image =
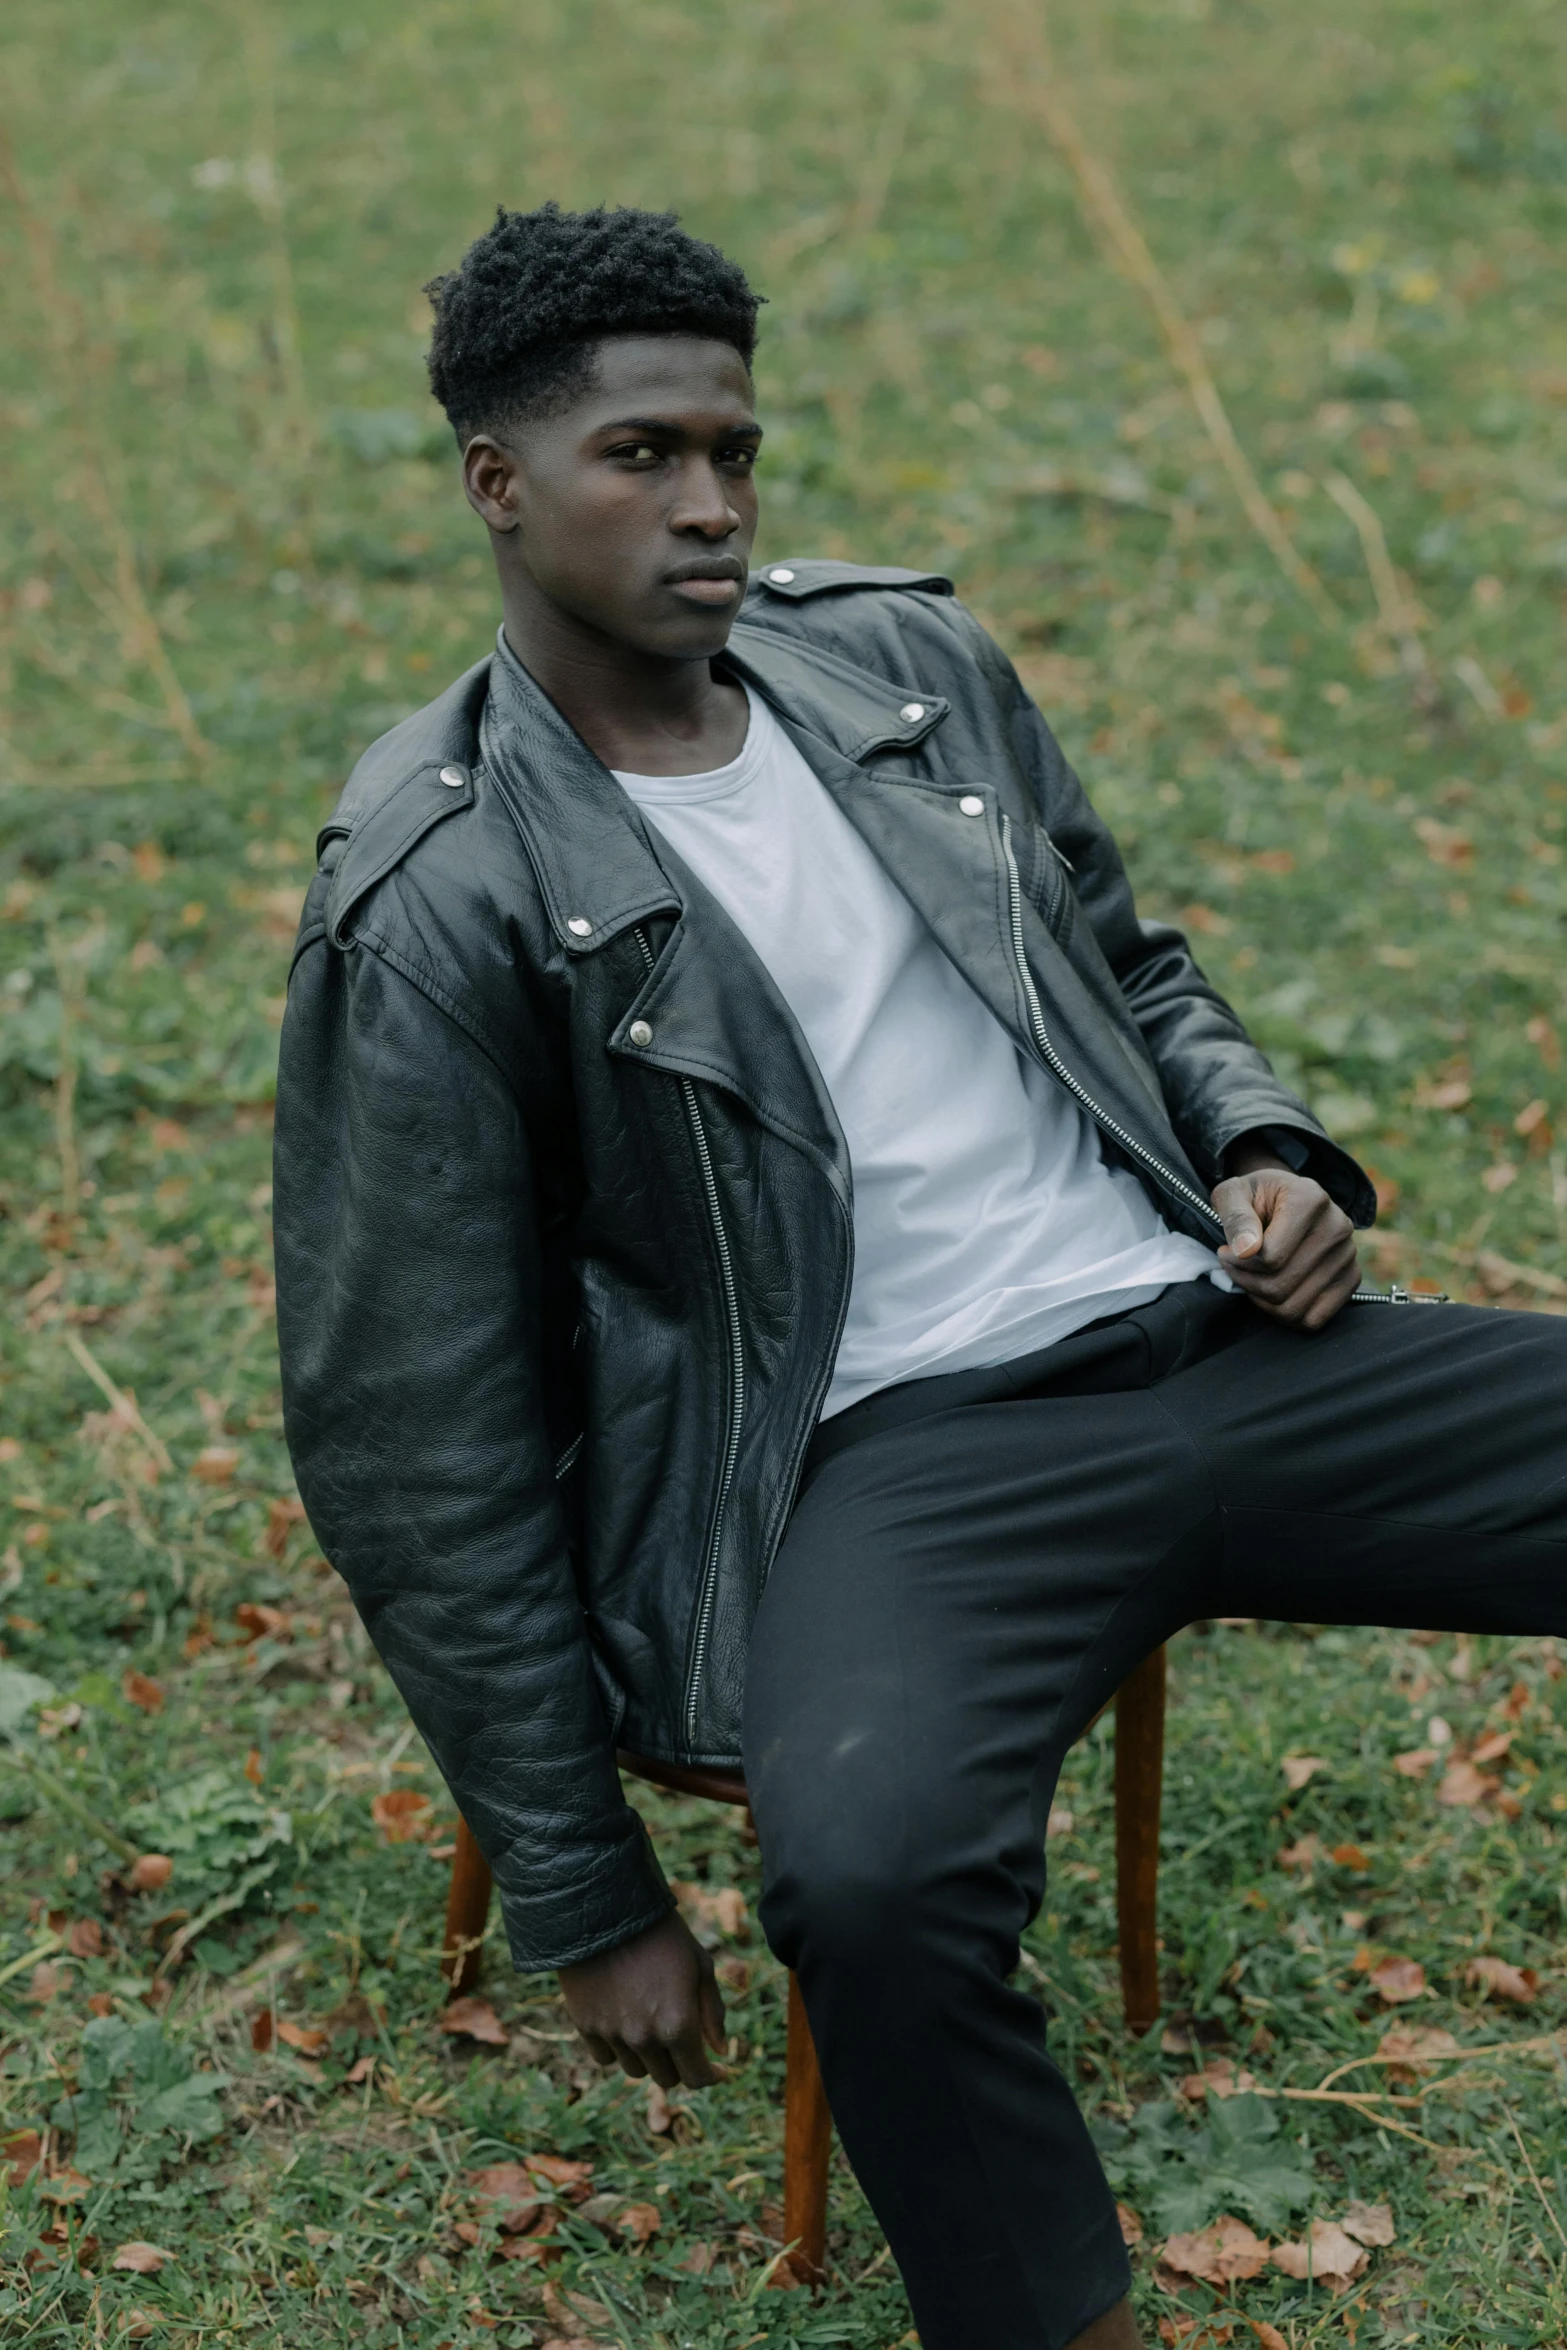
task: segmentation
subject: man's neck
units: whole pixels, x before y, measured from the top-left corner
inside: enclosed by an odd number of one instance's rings
[[[606,766],[630,772],[657,774],[693,773],[724,765],[737,756],[745,739],[748,711],[742,688],[714,676],[710,660],[675,660],[646,654],[614,641],[535,598],[507,593],[503,597],[504,632],[508,645],[564,717]]]

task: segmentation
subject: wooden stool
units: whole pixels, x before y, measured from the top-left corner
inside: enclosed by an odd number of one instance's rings
[[[1149,2029],[1158,2017],[1157,1884],[1166,1680],[1166,1653],[1161,1646],[1133,1671],[1114,1699],[1116,1718],[1115,1793],[1119,1960],[1127,2028],[1139,2035]],[[831,2123],[827,2100],[797,1978],[788,1975],[784,2147],[784,2229],[789,2267],[803,2282],[816,2283],[823,2277]],[[465,1822],[459,1818],[447,1907],[442,1967],[452,1997],[473,1987],[491,1900],[492,1874]],[[666,1790],[749,1808],[745,1781],[736,1775],[620,1754],[622,1770]]]

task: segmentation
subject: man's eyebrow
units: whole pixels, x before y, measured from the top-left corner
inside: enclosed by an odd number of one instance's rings
[[[684,438],[689,430],[683,422],[669,418],[633,416],[605,422],[597,429],[601,431],[654,433],[671,438]],[[755,421],[745,421],[727,428],[725,437],[736,437],[760,440],[764,429]]]

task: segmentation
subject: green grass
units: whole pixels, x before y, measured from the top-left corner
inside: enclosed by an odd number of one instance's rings
[[[1567,1277],[1562,950],[1567,848],[1567,343],[1558,286],[1567,193],[1562,12],[1536,0],[1473,11],[1452,0],[1062,0],[1049,27],[1083,133],[1114,172],[1201,341],[1250,458],[1343,616],[1319,620],[1248,527],[1139,296],[1104,257],[1026,93],[1037,12],[936,0],[439,4],[240,0],[222,9],[59,0],[0,29],[15,204],[5,214],[4,459],[0,1129],[0,1630],[8,1663],[56,1689],[27,1777],[0,1771],[0,2039],[7,2129],[44,2128],[87,2181],[56,2243],[29,2182],[4,2206],[0,2330],[20,2345],[146,2338],[173,2344],[541,2344],[575,2323],[540,2284],[599,2303],[584,2332],[648,2347],[898,2343],[910,2319],[853,2180],[835,2174],[829,2289],[769,2290],[780,2164],[781,1980],[755,1937],[733,1944],[731,2077],[652,2134],[644,2094],[581,2063],[549,1984],[488,1975],[510,2049],[455,2043],[436,2029],[446,1801],[289,1497],[268,1290],[268,1110],[288,944],[318,826],[355,752],[486,648],[496,615],[487,559],[422,387],[420,286],[505,202],[668,202],[743,258],[764,290],[765,558],[796,551],[945,566],[1010,648],[1129,851],[1146,905],[1179,913],[1284,1070],[1371,1159],[1389,1206],[1372,1270],[1550,1307]],[[1403,2109],[1276,2099],[1276,2151],[1329,2218],[1352,2196],[1392,2202],[1399,2236],[1341,2301],[1268,2272],[1235,2300],[1292,2344],[1549,2345],[1567,2338],[1567,2136],[1561,2030],[1567,1699],[1549,1644],[1211,1627],[1177,1644],[1161,1905],[1169,2015],[1272,2089],[1311,2087],[1411,2015],[1494,2053]],[[1061,2055],[1110,2137],[1195,2065],[1117,2022],[1106,1730],[1072,1757],[1046,1915],[1031,1938]],[[597,2220],[566,2215],[547,2272],[464,2242],[473,2171],[530,2151],[591,2161]],[[1507,1718],[1506,1808],[1454,1809],[1389,1765],[1437,1713],[1469,1744]],[[673,1873],[754,1896],[754,1859],[726,1815],[648,1798]],[[1179,2111],[1126,2195],[1146,2217],[1216,2188],[1216,2147]],[[1381,624],[1362,543],[1328,476],[1370,500],[1418,624],[1418,675]],[[1539,1971],[1533,2005],[1481,2004],[1466,1969],[1481,1954]],[[1384,2011],[1359,1949],[1419,1959],[1430,1995]],[[427,1839],[387,1843],[370,1803],[393,1787],[428,1793]],[[281,2019],[332,2035],[320,2060],[251,2044],[274,1985]],[[121,1848],[177,1851],[166,1894],[120,1891]],[[1145,2248],[1137,2287],[1151,2330],[1212,2298],[1162,2292]],[[106,2266],[130,2238],[177,2254],[155,2277]],[[645,2247],[614,2229],[619,2197],[662,2215]],[[106,1402],[71,1340],[138,1406],[146,1435]],[[1278,1865],[1308,1835],[1367,1862]],[[1331,1764],[1291,1797],[1285,1752]]]

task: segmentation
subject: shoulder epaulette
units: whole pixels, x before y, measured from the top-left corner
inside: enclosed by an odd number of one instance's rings
[[[822,595],[875,589],[917,591],[951,596],[954,583],[943,575],[890,566],[863,566],[833,559],[789,559],[765,566],[752,574],[752,592],[759,590],[790,601],[802,601]]]

